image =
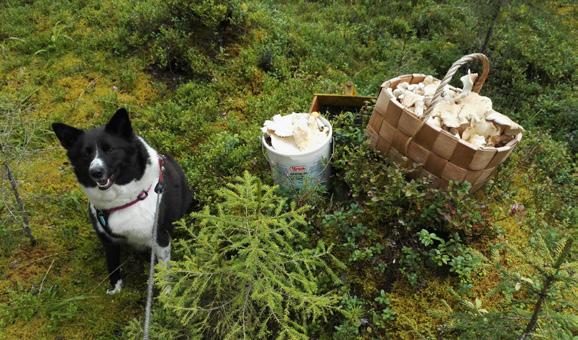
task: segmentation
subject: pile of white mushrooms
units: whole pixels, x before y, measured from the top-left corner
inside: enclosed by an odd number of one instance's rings
[[[265,135],[270,137],[272,148],[281,153],[286,154],[299,154],[311,151],[327,141],[329,137],[329,129],[320,118],[320,115],[317,111],[312,113],[294,113],[284,116],[276,115],[270,120],[266,120],[261,130]]]
[[[464,86],[461,91],[448,85],[443,88],[442,101],[435,106],[427,121],[429,125],[444,129],[459,138],[477,146],[490,147],[497,147],[505,145],[524,129],[506,116],[492,109],[492,101],[487,97],[482,96],[472,91],[472,87],[478,75],[468,70],[468,74],[460,78]],[[393,91],[390,87],[386,90],[391,100],[396,100],[419,117],[423,117],[425,109],[430,105],[440,81],[428,75],[421,83],[411,84],[405,82],[399,83]]]

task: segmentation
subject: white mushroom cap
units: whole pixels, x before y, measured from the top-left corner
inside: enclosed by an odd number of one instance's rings
[[[282,153],[291,154],[295,154],[312,149],[326,141],[329,135],[329,128],[319,118],[319,113],[314,112],[312,113],[294,113],[284,116],[276,115],[270,120],[265,121],[262,131],[271,137],[271,146],[276,150]]]
[[[477,146],[483,146],[486,144],[486,140],[483,136],[474,134],[468,139],[466,141]]]
[[[403,92],[402,105],[409,107],[413,106],[416,102],[422,100],[423,102],[423,97],[419,95],[409,91]]]
[[[428,119],[427,123],[432,126],[439,128],[441,128],[441,121],[440,117],[436,116],[430,116]]]
[[[397,89],[406,90],[407,90],[410,84],[407,82],[402,82],[397,85]]]
[[[427,96],[432,96],[434,95],[436,90],[437,90],[438,85],[436,84],[429,84],[424,87],[424,95]]]
[[[392,89],[388,87],[385,91],[389,98],[392,99],[396,97],[394,93],[394,91],[392,91]],[[397,89],[396,90],[397,92]]]
[[[422,117],[424,112],[425,103],[424,101],[424,97],[421,97],[420,99],[415,102],[415,108],[414,112],[418,117]]]
[[[441,121],[444,126],[457,128],[461,126],[464,122],[459,119],[458,114],[459,110],[459,106],[447,101],[442,101],[435,106],[433,110],[434,114],[440,117]]]
[[[478,120],[475,119],[470,121],[470,125],[465,130],[462,134],[462,138],[467,141],[473,144],[478,145],[485,145],[485,141],[490,139],[492,137],[500,135],[500,131],[493,123],[489,122],[484,119]],[[483,144],[478,144],[480,137],[477,136],[481,136],[484,140]],[[475,139],[475,143],[471,141]]]
[[[281,153],[288,154],[295,154],[300,152],[296,145],[294,140],[292,136],[290,137],[280,137],[274,134],[269,137],[271,137],[271,144],[274,149]]]
[[[278,114],[278,115],[273,116],[272,120],[265,121],[262,131],[269,134],[275,134],[281,137],[287,137],[293,135],[293,115],[282,116]]]
[[[462,80],[463,88],[462,93],[464,96],[469,94],[471,91],[474,83],[478,75],[477,73],[471,73],[469,69],[468,70],[468,74],[460,78],[461,82]]]
[[[513,136],[517,134],[523,130],[523,127],[516,123],[508,117],[496,111],[491,110],[486,117],[487,120],[492,121],[499,125],[499,126],[503,127],[504,131],[507,135]]]
[[[455,99],[458,93],[452,88],[448,85],[446,85],[443,90],[442,97],[447,101],[454,103],[455,101]]]
[[[312,141],[311,133],[309,127],[308,120],[299,118],[298,119],[294,118],[293,125],[293,135],[295,143],[299,150],[303,150],[307,148]]]
[[[492,104],[491,100],[487,97],[481,96],[474,92],[472,92],[467,95],[461,98],[456,102],[462,106],[460,111],[460,115],[463,119],[470,120],[480,120],[485,118],[487,112],[492,111]]]

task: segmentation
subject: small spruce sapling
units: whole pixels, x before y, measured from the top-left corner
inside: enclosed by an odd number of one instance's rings
[[[572,251],[573,238],[559,240],[553,247],[547,246],[542,234],[536,233],[536,255],[528,253],[524,254],[514,247],[509,248],[518,258],[522,258],[535,270],[534,274],[530,268],[522,274],[504,267],[502,280],[498,286],[472,302],[452,291],[456,300],[461,302],[461,308],[453,313],[452,320],[441,330],[445,334],[457,334],[462,338],[470,338],[483,337],[491,333],[495,338],[524,340],[534,337],[568,339],[572,338],[578,324],[578,320],[576,316],[575,293],[572,289],[576,284],[576,274],[577,263],[574,259]],[[496,299],[496,294],[501,294],[506,299],[492,309],[483,307],[483,301],[490,301]],[[451,310],[451,306],[445,305]]]
[[[307,248],[307,235],[300,231],[300,227],[306,225],[305,214],[307,207],[297,207],[276,194],[276,188],[262,184],[259,179],[246,172],[235,183],[216,191],[218,203],[192,215],[197,221],[191,225],[181,222],[180,227],[187,231],[191,238],[177,241],[174,248],[182,255],[182,260],[173,262],[172,266],[161,268],[156,278],[161,287],[166,287],[160,297],[164,307],[175,312],[185,327],[196,330],[210,338],[305,338],[308,333],[308,324],[317,319],[325,319],[338,308],[340,298],[336,293],[323,291],[321,278],[328,278],[335,283],[340,281],[324,260],[328,259],[341,266],[330,253],[330,248],[321,243],[315,248]]]

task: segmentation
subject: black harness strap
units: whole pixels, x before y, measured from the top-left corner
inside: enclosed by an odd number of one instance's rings
[[[97,209],[95,207],[97,221],[102,227],[108,236],[110,236],[114,238],[124,238],[124,236],[113,233],[108,223],[108,218],[110,214],[107,212],[103,210]]]

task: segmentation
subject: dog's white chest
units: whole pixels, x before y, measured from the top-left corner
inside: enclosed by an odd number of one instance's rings
[[[110,231],[113,235],[121,236],[122,240],[134,247],[141,249],[151,247],[152,243],[152,231],[155,218],[157,194],[152,189],[148,198],[129,207],[119,210],[113,212],[109,215],[107,223]],[[106,232],[99,223],[98,227],[100,232]]]

